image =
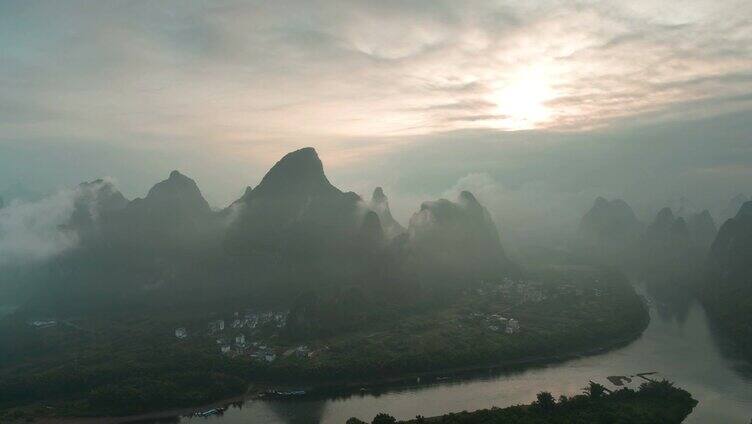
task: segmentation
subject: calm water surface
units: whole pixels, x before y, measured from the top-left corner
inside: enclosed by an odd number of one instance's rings
[[[749,423],[752,416],[752,372],[744,362],[732,359],[727,353],[722,339],[717,337],[702,308],[697,302],[670,305],[651,301],[651,323],[640,338],[626,347],[603,354],[521,371],[487,374],[468,379],[426,386],[399,388],[377,395],[372,394],[320,400],[280,401],[248,401],[240,407],[231,407],[222,417],[200,418],[181,418],[180,423],[200,424],[280,423],[291,424],[327,423],[344,423],[347,418],[355,416],[369,422],[378,412],[386,412],[400,419],[412,418],[419,414],[425,416],[497,406],[501,407],[533,401],[538,391],[549,391],[556,396],[560,394],[574,395],[579,393],[589,380],[602,381],[609,375],[630,375],[642,372],[656,371],[692,393],[699,403],[686,423]]]

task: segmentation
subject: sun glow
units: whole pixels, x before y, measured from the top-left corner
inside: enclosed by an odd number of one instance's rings
[[[556,96],[548,79],[543,71],[539,69],[535,69],[521,72],[513,77],[499,82],[488,99],[496,105],[495,112],[498,116],[495,120],[495,125],[499,128],[510,130],[523,130],[536,128],[551,120],[553,116],[553,110],[546,104]]]

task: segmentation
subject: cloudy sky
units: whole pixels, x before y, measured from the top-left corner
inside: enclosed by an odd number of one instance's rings
[[[562,2],[554,1],[179,1],[0,1],[0,193],[48,192],[102,176],[112,177],[128,197],[140,196],[176,167],[196,179],[214,207],[223,207],[259,178],[285,152],[303,146],[316,146],[335,185],[363,193],[383,184],[403,222],[419,201],[471,187],[508,223],[522,216],[574,216],[597,195],[625,197],[642,215],[683,195],[701,207],[713,207],[739,192],[752,192],[752,2],[731,0]]]

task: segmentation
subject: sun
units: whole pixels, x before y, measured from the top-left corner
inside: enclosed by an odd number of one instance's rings
[[[499,128],[510,130],[524,130],[536,128],[550,120],[553,115],[553,110],[547,105],[548,101],[554,98],[555,94],[548,79],[543,71],[538,69],[532,69],[501,80],[494,87],[489,100],[495,104],[494,114],[498,115],[496,122]]]

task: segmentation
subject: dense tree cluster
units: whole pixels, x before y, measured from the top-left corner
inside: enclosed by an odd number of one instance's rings
[[[538,394],[537,401],[532,404],[515,406],[501,409],[495,408],[470,412],[452,413],[427,420],[422,417],[407,421],[398,421],[404,424],[420,424],[426,422],[441,424],[544,424],[643,424],[648,423],[677,424],[682,422],[691,412],[697,402],[689,393],[664,380],[642,384],[638,391],[625,388],[609,394],[604,393],[603,387],[593,383],[586,389],[584,394],[572,397],[562,397],[556,403],[550,393],[543,392]],[[393,417],[382,413],[373,418],[372,424],[398,423]],[[364,422],[352,417],[347,424],[365,424]]]

